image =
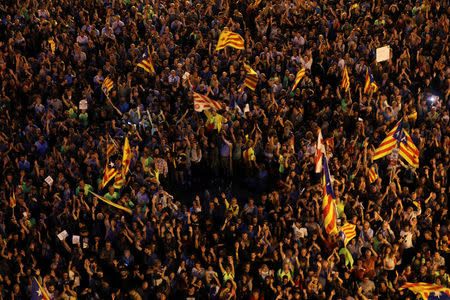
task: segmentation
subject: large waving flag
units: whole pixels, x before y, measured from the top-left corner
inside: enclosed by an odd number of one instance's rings
[[[203,110],[208,110],[211,108],[218,110],[224,109],[224,106],[219,102],[211,99],[203,95],[194,92],[193,94],[194,100],[194,107],[195,111],[200,112],[205,111]]]
[[[150,54],[149,48],[147,48],[147,49],[144,53],[141,60],[138,62],[137,66],[141,68],[150,73],[154,73],[155,71]]]
[[[400,135],[401,131],[401,126],[402,122],[400,120],[388,134],[386,137],[375,151],[374,155],[373,160],[376,160],[390,154],[395,147],[396,147],[397,141],[393,134],[397,135],[396,136]]]
[[[399,290],[408,289],[414,293],[419,294],[426,300],[446,300],[450,299],[450,289],[445,287],[440,286],[435,284],[422,282],[412,283],[408,282],[399,288]]]
[[[378,86],[376,84],[372,74],[369,68],[367,68],[366,71],[365,81],[364,92],[366,94],[368,94],[376,92],[378,90]]]
[[[344,67],[343,75],[342,80],[341,87],[344,88],[345,92],[347,92],[349,90],[350,86],[350,82],[348,72],[346,67]]]
[[[102,90],[108,97],[109,93],[113,87],[114,84],[112,80],[111,80],[108,75],[104,80],[102,84]]]
[[[232,32],[227,30],[223,30],[219,37],[219,38],[217,46],[216,45],[216,50],[220,50],[223,49],[228,46],[238,49],[243,50],[245,49],[244,44],[244,40],[242,36],[237,33]]]
[[[345,248],[347,246],[348,242],[356,236],[356,225],[354,225],[350,223],[347,223],[340,228],[340,233],[344,243]]]
[[[375,151],[373,160],[376,160],[385,156],[391,153],[395,147],[399,149],[399,155],[405,159],[410,165],[417,168],[419,165],[419,151],[406,131],[402,129],[402,121],[399,121],[392,130],[388,133],[387,137],[383,140],[379,147]]]
[[[292,86],[291,92],[294,91],[294,90],[298,84],[305,75],[306,70],[303,67],[296,75],[296,76],[293,87]]]
[[[249,66],[245,64],[244,63],[244,67],[245,69],[247,74],[244,81],[243,86],[245,86],[254,91],[258,82],[258,76],[256,72]]]
[[[127,212],[127,213],[132,214],[132,211],[128,208],[110,201],[103,197],[97,194],[92,192],[93,191],[89,191],[92,195],[96,197],[102,201],[112,206]]]
[[[33,277],[32,287],[31,294],[32,292],[31,299],[32,300],[50,300],[50,298],[46,291],[43,289],[35,277]]]
[[[326,151],[324,142],[320,128],[319,130],[318,139],[316,147],[315,162],[315,172],[318,173],[322,172],[323,166],[323,157],[326,153]]]
[[[323,189],[323,200],[322,205],[324,224],[327,234],[337,233],[336,220],[337,217],[335,205],[335,198],[330,176],[327,160],[325,156],[323,156],[323,177],[322,181]]]

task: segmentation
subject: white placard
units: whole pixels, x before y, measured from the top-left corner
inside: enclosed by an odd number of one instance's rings
[[[376,49],[376,60],[377,62],[381,62],[384,61],[389,60],[390,56],[390,48],[389,46],[385,46]]]
[[[65,230],[61,232],[57,235],[60,240],[62,241],[69,235],[66,230]]]
[[[246,104],[244,108],[244,113],[246,113],[250,111],[249,104]]]
[[[88,106],[88,104],[87,100],[84,99],[80,101],[79,104],[79,109],[82,110],[82,109],[87,110]]]
[[[49,177],[45,178],[45,182],[49,185],[51,186],[52,185],[54,181],[51,176],[47,176]]]
[[[73,235],[72,238],[72,244],[79,244],[80,240],[80,236],[76,235]]]

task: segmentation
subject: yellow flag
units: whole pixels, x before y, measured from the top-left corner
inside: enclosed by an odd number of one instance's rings
[[[132,156],[129,142],[128,137],[126,137],[123,148],[122,167],[123,173],[124,171],[123,175],[127,174],[127,173],[129,170],[130,165]]]
[[[112,202],[101,196],[92,192],[93,191],[89,191],[90,193],[102,201],[112,206],[127,212],[130,214],[132,214],[132,211],[130,209],[120,205]]]

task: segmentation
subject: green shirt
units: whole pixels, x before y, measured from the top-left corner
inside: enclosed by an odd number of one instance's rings
[[[105,194],[104,197],[105,198],[110,201],[119,199],[120,197],[119,193],[115,192],[112,194],[110,194],[109,192]]]
[[[24,183],[22,186],[22,191],[24,194],[28,194],[30,192],[32,185],[28,186]]]
[[[83,126],[87,127],[88,125],[88,113],[81,113],[79,116],[79,118],[81,122],[83,125]]]
[[[91,185],[87,184],[85,184],[84,190],[84,194],[86,197],[89,193],[89,191],[93,191],[93,187]],[[82,187],[78,186],[75,191],[76,195],[79,195],[79,193],[81,189],[81,188]]]

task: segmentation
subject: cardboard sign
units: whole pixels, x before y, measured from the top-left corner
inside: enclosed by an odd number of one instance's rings
[[[80,240],[80,236],[76,235],[73,235],[72,238],[72,244],[79,244]]]
[[[51,176],[47,176],[49,177],[45,178],[45,182],[49,185],[51,186],[52,185],[54,181]]]
[[[84,99],[80,101],[79,104],[79,109],[81,110],[85,109],[83,110],[87,110],[88,106],[87,100]]]
[[[376,49],[376,60],[378,63],[384,61],[389,60],[390,58],[390,48],[389,46],[385,46]]]
[[[65,230],[61,232],[57,235],[60,240],[62,241],[69,235],[66,230]]]

